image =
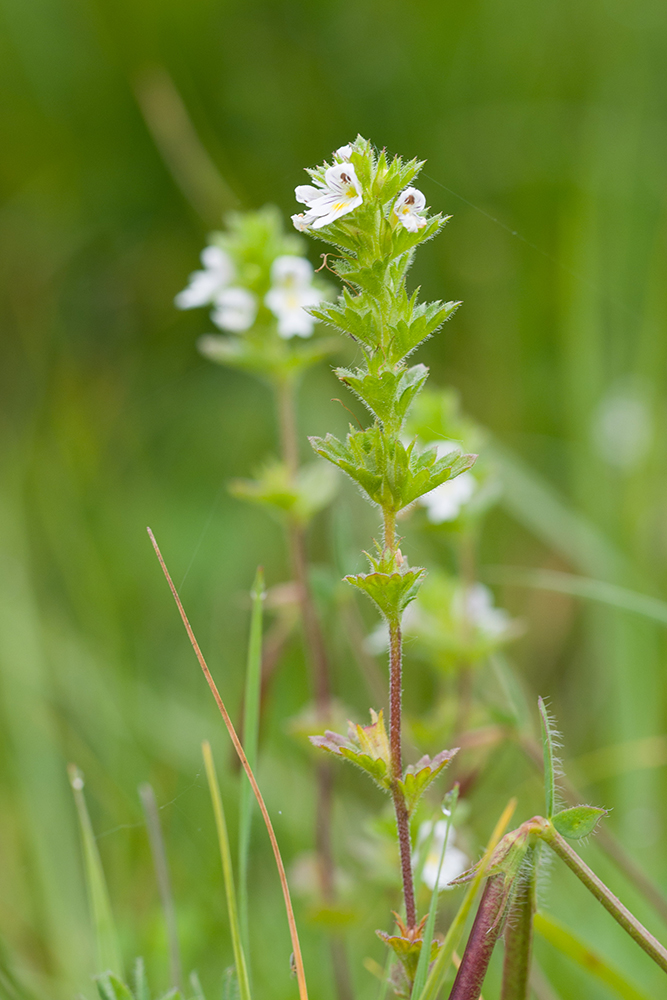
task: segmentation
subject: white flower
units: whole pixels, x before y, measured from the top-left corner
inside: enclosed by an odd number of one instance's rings
[[[278,332],[281,337],[288,338],[293,336],[308,337],[312,335],[315,319],[305,311],[305,307],[317,305],[321,299],[319,291],[312,286],[313,270],[312,265],[305,258],[291,255],[277,257],[271,268],[272,287],[265,297],[265,303],[278,319]]]
[[[470,472],[466,471],[452,479],[444,482],[426,494],[419,498],[419,504],[426,508],[428,520],[434,524],[440,524],[454,520],[458,517],[463,505],[470,500],[476,489],[477,484],[475,478]]]
[[[426,203],[425,194],[413,187],[408,187],[399,196],[394,204],[393,211],[402,225],[410,232],[415,232],[426,225],[427,220],[418,214],[424,210]]]
[[[469,501],[477,487],[477,483],[472,473],[464,472],[450,480],[446,481],[418,499],[418,504],[426,508],[428,520],[434,524],[439,524],[457,519],[463,505]],[[438,460],[455,450],[460,450],[460,445],[452,441],[444,440],[430,443],[426,448],[436,448]]]
[[[620,385],[607,394],[599,403],[594,413],[591,430],[594,446],[601,457],[612,466],[625,472],[629,472],[641,465],[649,455],[654,435],[654,429],[650,411],[646,401],[646,394],[640,391],[641,387]]]
[[[353,144],[349,143],[340,147],[335,151],[334,155],[340,160],[345,161],[349,161],[350,156],[353,148]]]
[[[480,582],[468,587],[457,590],[452,600],[451,609],[452,618],[472,624],[476,628],[490,637],[498,637],[511,627],[511,618],[506,610],[494,607],[492,592]]]
[[[342,216],[352,211],[363,202],[360,185],[353,165],[348,163],[339,163],[327,168],[323,182],[316,180],[315,185],[299,185],[295,190],[296,200],[310,208],[307,213],[291,217],[295,227],[301,231],[308,226],[318,229],[331,223]]]
[[[175,297],[175,303],[178,308],[185,309],[195,308],[212,303],[218,294],[231,283],[235,275],[235,270],[233,262],[229,255],[216,246],[207,246],[202,252],[200,257],[205,269],[197,271],[190,275],[188,286]]]
[[[291,220],[295,228],[300,232],[306,231],[309,227],[310,223],[304,213],[299,213],[291,216]]]
[[[246,289],[238,287],[224,289],[216,298],[214,310],[211,314],[211,319],[221,329],[237,333],[243,332],[252,326],[257,314],[258,305],[256,297]]]
[[[431,839],[427,854],[422,869],[422,879],[431,891],[435,888],[437,878],[439,891],[452,888],[451,882],[465,871],[468,866],[468,859],[465,853],[455,845],[456,834],[454,829],[450,828],[449,835],[439,879],[438,870],[447,828],[447,820],[440,820],[435,823],[435,829],[431,821],[426,821],[420,825],[417,841],[417,848],[413,862],[416,868],[419,863],[419,852],[426,849],[430,837]]]

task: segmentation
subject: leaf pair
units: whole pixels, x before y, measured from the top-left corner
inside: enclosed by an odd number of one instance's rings
[[[325,438],[313,437],[309,439],[315,452],[340,468],[361,487],[371,501],[386,511],[397,513],[434,488],[471,467],[476,457],[452,452],[439,459],[435,447],[419,453],[414,441],[406,446],[399,438],[385,435],[377,422],[366,430],[356,431],[352,427],[344,443],[329,433]]]
[[[323,736],[311,736],[310,741],[315,746],[350,761],[370,775],[377,785],[385,791],[391,792],[394,784],[392,770],[390,746],[384,722],[383,710],[376,714],[371,708],[371,725],[365,727],[350,722],[347,737],[327,730]],[[402,777],[397,779],[396,784],[404,799],[408,814],[412,814],[421,796],[457,753],[457,749],[443,751],[432,758],[425,754],[415,765],[409,766]]]

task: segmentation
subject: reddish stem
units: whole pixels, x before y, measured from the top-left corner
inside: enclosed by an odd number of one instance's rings
[[[450,996],[448,1000],[479,1000],[481,990],[493,949],[502,928],[502,911],[505,903],[504,876],[500,874],[488,879]]]
[[[398,785],[402,775],[401,711],[402,683],[402,640],[399,622],[390,623],[390,747],[392,771],[392,793],[396,817],[407,925],[410,930],[416,925],[416,911],[412,867],[409,817],[404,796]]]

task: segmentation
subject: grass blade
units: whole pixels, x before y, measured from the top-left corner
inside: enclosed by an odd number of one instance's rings
[[[147,530],[159,562],[168,584],[194,651],[215,700],[238,756],[250,782],[268,833],[277,866],[287,914],[299,990],[300,1000],[308,1000],[308,994],[302,955],[290,893],[284,866],[273,827],[264,800],[233,724],[204,658],[152,531],[149,527]]]
[[[255,771],[257,758],[260,708],[262,655],[263,602],[265,597],[263,568],[258,567],[251,593],[252,609],[246,673],[244,704],[243,743],[249,767]],[[248,890],[247,881],[253,805],[254,799],[250,785],[242,780],[240,791],[239,814],[239,837],[238,856],[239,888],[238,892],[240,925],[244,950],[249,959],[250,942],[248,924]]]
[[[516,567],[490,567],[484,573],[484,578],[506,584],[533,589],[557,592],[604,604],[628,612],[639,615],[664,626],[667,626],[667,602],[653,596],[609,582],[554,570],[529,570]]]
[[[583,942],[567,928],[551,916],[538,911],[534,916],[534,928],[537,933],[584,970],[614,990],[617,995],[625,1000],[651,1000],[648,996],[639,990],[631,983],[603,957]]]
[[[250,1000],[250,989],[246,961],[241,936],[228,835],[222,800],[210,746],[207,740],[202,743],[202,752],[213,808],[222,862],[223,874],[231,934],[240,996],[240,1000]]]
[[[154,791],[150,784],[146,783],[139,787],[139,793],[145,816],[158,887],[166,926],[168,948],[172,985],[174,989],[182,989],[182,970],[175,908],[164,841],[161,828],[157,803]]]
[[[69,764],[68,774],[75,801],[81,832],[86,880],[96,941],[98,968],[101,972],[112,971],[120,974],[122,970],[116,930],[111,909],[105,877],[83,791],[84,785],[83,775],[74,764]]]
[[[428,919],[423,937],[423,941],[413,987],[413,992],[416,997],[420,996],[426,982],[430,960],[431,945],[433,940],[440,890],[440,878],[454,814],[458,799],[459,787],[457,783],[451,792],[446,796],[442,811],[446,810],[447,822],[436,878],[432,894]],[[432,828],[435,830],[435,821]]]
[[[517,800],[513,797],[508,803],[498,821],[489,841],[476,874],[466,893],[457,913],[448,930],[441,948],[422,991],[419,995],[413,992],[413,1000],[435,1000],[444,983],[455,951],[463,934],[466,921],[473,904],[478,889],[484,877],[493,852],[504,833],[517,805]]]

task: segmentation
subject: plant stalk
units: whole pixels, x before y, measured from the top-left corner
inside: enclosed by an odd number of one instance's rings
[[[633,939],[663,970],[667,973],[667,950],[634,916],[593,872],[550,823],[549,823],[541,835],[544,840],[577,876],[589,890]]]
[[[389,660],[389,732],[392,778],[392,794],[396,818],[407,926],[410,930],[417,924],[413,874],[412,869],[412,853],[408,812],[404,797],[398,786],[398,781],[402,779],[402,636],[399,618],[389,622],[390,653]],[[396,551],[395,512],[388,510],[384,510],[384,544],[392,553]]]
[[[493,949],[502,928],[503,908],[505,904],[504,875],[498,874],[488,879],[450,995],[448,1000],[479,1000],[481,990]]]
[[[505,933],[505,949],[501,1000],[528,1000],[530,993],[530,979],[533,933],[533,918],[535,910],[535,883],[534,870],[531,870],[529,878],[517,889],[509,916]]]

